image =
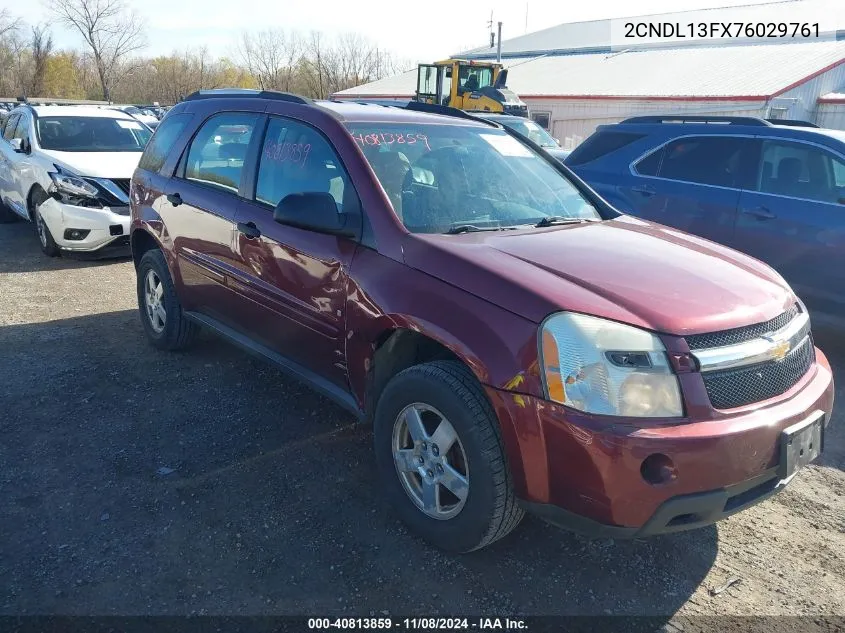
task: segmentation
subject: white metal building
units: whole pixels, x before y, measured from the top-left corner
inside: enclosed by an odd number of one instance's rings
[[[502,42],[502,61],[509,70],[508,85],[528,104],[532,118],[549,128],[567,149],[575,146],[602,124],[615,122],[636,114],[667,113],[740,115],[808,120],[823,126],[845,129],[845,84],[845,30],[829,32],[816,39],[802,40],[713,40],[692,43],[680,42],[619,49],[610,45],[610,20],[562,25]],[[402,74],[337,93],[334,98],[362,100],[408,100],[415,94],[416,69]],[[717,15],[704,11],[648,17],[648,21],[727,20],[734,9],[722,9]],[[763,21],[803,3],[794,2],[753,7]],[[465,52],[459,57],[490,58],[490,48]]]

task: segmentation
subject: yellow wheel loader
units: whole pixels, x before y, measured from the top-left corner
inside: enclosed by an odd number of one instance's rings
[[[419,64],[418,69],[418,80],[415,100],[422,103],[447,106],[467,111],[484,111],[528,117],[528,108],[517,95],[506,87],[507,70],[503,68],[501,63],[471,60],[449,59],[431,64]]]

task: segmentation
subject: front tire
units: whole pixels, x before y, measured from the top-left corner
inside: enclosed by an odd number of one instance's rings
[[[505,536],[517,526],[524,514],[516,502],[496,416],[479,383],[464,365],[455,361],[435,361],[406,369],[390,380],[378,402],[374,424],[374,437],[377,465],[389,499],[402,519],[411,530],[441,549],[463,553],[482,548]]]
[[[58,257],[61,252],[40,212],[40,207],[48,198],[47,194],[42,191],[35,191],[31,196],[31,200],[30,204],[33,219],[42,252],[49,257]]]
[[[137,268],[137,294],[141,321],[148,339],[154,346],[162,350],[175,351],[188,347],[196,335],[197,325],[185,317],[174,286],[163,253],[156,248],[144,253]]]

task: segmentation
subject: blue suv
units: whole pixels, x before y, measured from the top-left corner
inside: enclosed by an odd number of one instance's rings
[[[776,268],[813,310],[845,316],[845,132],[819,128],[807,122],[767,120],[747,117],[705,117],[641,116],[601,127],[573,151],[564,163],[621,211],[683,230],[748,253]]]

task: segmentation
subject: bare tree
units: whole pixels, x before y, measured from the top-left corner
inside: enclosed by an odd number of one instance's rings
[[[302,45],[299,35],[294,31],[289,32],[279,29],[259,31],[257,34],[243,33],[238,46],[238,52],[249,73],[253,76],[261,89],[272,89],[290,91],[297,63],[302,51]]]
[[[123,0],[47,0],[48,4],[62,23],[77,30],[91,49],[104,99],[110,102],[112,89],[133,68],[126,63],[131,55],[145,46],[144,25],[138,15],[129,10]]]
[[[32,28],[32,35],[30,43],[30,52],[32,60],[32,73],[29,94],[35,96],[39,96],[43,94],[44,86],[44,82],[47,70],[48,61],[53,49],[53,41],[46,25],[40,25]]]

